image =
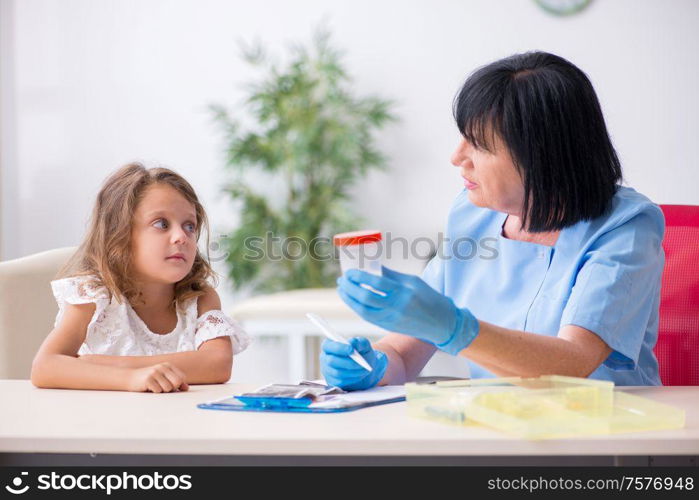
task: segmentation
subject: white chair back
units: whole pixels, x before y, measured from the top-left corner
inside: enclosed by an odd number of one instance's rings
[[[58,309],[49,284],[78,247],[67,247],[47,251],[8,261],[0,262],[0,379],[29,379],[32,361],[39,347],[52,328]]]

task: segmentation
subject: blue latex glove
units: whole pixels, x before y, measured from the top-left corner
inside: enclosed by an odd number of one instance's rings
[[[418,276],[401,273],[382,266],[382,277],[355,269],[349,270],[337,280],[339,294],[343,301],[364,319],[384,329],[409,335],[431,343],[447,353],[455,355],[470,344],[479,332],[479,323],[469,310],[458,308],[451,299],[434,290]],[[361,287],[361,283],[369,285],[375,289],[386,293],[385,297]]]
[[[328,339],[324,339],[320,356],[321,371],[327,383],[349,391],[367,389],[376,385],[382,378],[388,365],[388,359],[385,353],[372,349],[370,342],[365,337],[353,337],[350,341],[352,345],[345,344]],[[363,368],[349,357],[353,347],[357,350],[374,370],[370,372]]]

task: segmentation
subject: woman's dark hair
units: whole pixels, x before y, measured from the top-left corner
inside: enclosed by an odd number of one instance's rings
[[[514,55],[479,68],[465,82],[453,102],[453,114],[461,134],[475,147],[494,153],[494,133],[504,142],[523,179],[525,193],[521,228],[534,232],[553,231],[600,216],[605,212],[622,178],[621,166],[608,134],[599,102],[591,83],[585,73],[564,58],[544,52],[530,52]]]

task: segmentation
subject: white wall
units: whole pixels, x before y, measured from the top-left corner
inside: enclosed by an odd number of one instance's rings
[[[209,103],[237,104],[243,96],[240,87],[252,74],[238,56],[237,39],[259,39],[280,50],[286,42],[309,40],[312,29],[323,17],[329,20],[336,45],[346,50],[346,62],[359,93],[376,93],[396,100],[402,121],[382,132],[379,143],[390,159],[390,171],[373,175],[356,188],[356,206],[372,226],[411,238],[433,234],[442,229],[452,198],[462,189],[461,179],[447,161],[458,136],[450,114],[453,95],[467,74],[480,65],[515,52],[536,49],[552,51],[573,61],[589,75],[599,94],[613,139],[622,159],[628,183],[657,202],[699,204],[699,182],[692,140],[699,135],[699,72],[697,68],[699,3],[693,0],[596,0],[583,13],[569,18],[553,18],[530,0],[433,0],[429,1],[363,0],[188,1],[0,0],[5,4],[3,45],[2,106],[2,237],[0,253],[4,259],[79,242],[96,191],[107,174],[133,158],[175,168],[192,182],[208,209],[214,226],[224,233],[237,219],[219,190],[223,183],[221,138],[206,109]],[[416,269],[417,263],[397,263],[397,267]]]

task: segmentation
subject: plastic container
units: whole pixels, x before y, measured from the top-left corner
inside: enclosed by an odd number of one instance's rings
[[[338,234],[334,236],[333,241],[338,250],[341,268],[343,274],[350,269],[360,269],[376,275],[381,275],[381,270],[382,236],[380,231],[374,230],[365,230]]]
[[[406,384],[408,415],[459,425],[483,425],[521,438],[538,439],[682,428],[685,423],[685,411],[638,396],[614,390],[612,382],[573,377],[553,376],[544,376],[536,378],[504,378],[438,382],[434,385]]]

